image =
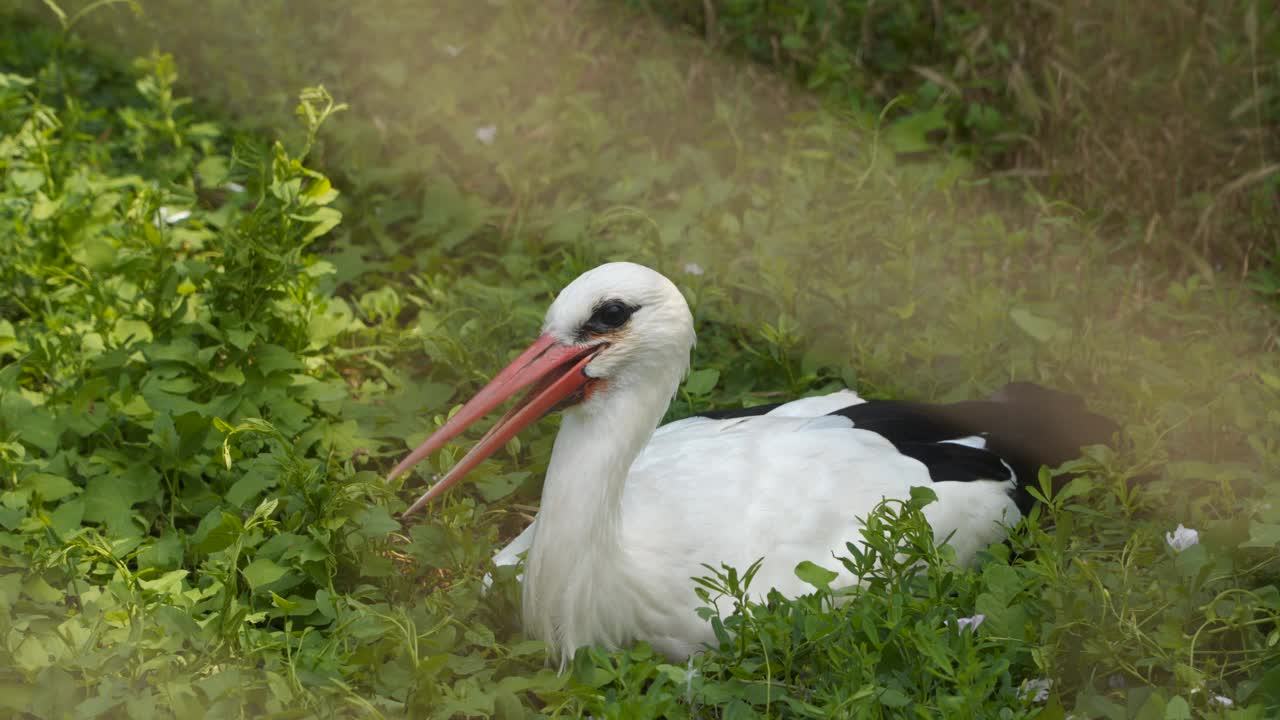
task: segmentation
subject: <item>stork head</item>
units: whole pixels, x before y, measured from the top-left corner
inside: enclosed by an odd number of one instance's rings
[[[645,266],[626,262],[617,262],[599,266],[581,275],[561,291],[548,310],[543,328],[544,337],[550,336],[560,346],[593,348],[591,360],[583,369],[592,389],[604,389],[610,385],[663,382],[674,367],[677,382],[687,368],[690,350],[695,342],[692,317],[686,301],[673,283],[661,274]]]
[[[646,389],[670,398],[688,367],[689,353],[695,341],[692,317],[686,301],[672,282],[658,272],[631,262],[604,264],[581,275],[561,291],[546,314],[541,336],[438,430],[392,470],[392,479],[431,454],[508,398],[528,387],[529,391],[452,470],[404,513],[408,516],[439,495],[524,428],[551,411],[582,404],[585,408],[622,389]]]

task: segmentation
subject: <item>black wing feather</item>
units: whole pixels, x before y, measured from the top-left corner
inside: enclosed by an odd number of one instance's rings
[[[1110,419],[1088,411],[1080,397],[1026,382],[1008,383],[985,400],[940,404],[885,400],[872,400],[832,412],[850,419],[855,427],[882,435],[902,453],[923,462],[934,481],[1009,480],[1011,470],[1017,481],[1014,499],[1025,514],[1033,501],[1025,486],[1034,485],[1040,466],[1054,467],[1079,456],[1082,446],[1107,443],[1120,428]],[[714,419],[731,419],[762,415],[780,406],[781,402],[741,409],[704,412],[699,415]],[[946,441],[978,436],[985,440],[985,450]]]

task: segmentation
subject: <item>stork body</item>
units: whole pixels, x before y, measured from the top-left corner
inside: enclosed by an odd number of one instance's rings
[[[394,471],[393,476],[436,449],[505,398],[533,384],[531,392],[491,430],[474,450],[407,512],[418,509],[530,422],[567,403],[544,483],[541,508],[535,523],[496,559],[508,562],[527,546],[523,600],[526,631],[547,643],[563,663],[584,644],[615,648],[642,639],[677,660],[715,641],[709,624],[698,617],[693,578],[722,563],[742,569],[762,559],[752,590],[762,595],[772,588],[791,596],[808,591],[793,571],[805,559],[839,573],[834,586],[858,582],[834,557],[859,540],[862,521],[882,499],[907,499],[913,486],[929,486],[939,498],[924,510],[936,537],[952,544],[964,564],[1021,518],[1018,482],[1035,462],[1057,463],[1074,456],[1082,442],[1081,420],[1101,420],[1059,394],[1033,386],[1012,387],[1014,397],[942,406],[864,401],[847,391],[772,408],[690,418],[657,427],[686,370],[694,339],[691,315],[681,295],[665,277],[642,266],[616,262],[588,272],[564,289],[548,312],[542,337]],[[1069,432],[1036,439],[1035,399],[1049,399],[1069,416]],[[1041,460],[1031,456],[1046,449],[1067,455]]]

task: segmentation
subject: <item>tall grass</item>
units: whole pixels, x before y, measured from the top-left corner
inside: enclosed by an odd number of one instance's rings
[[[1280,245],[1280,134],[1280,13],[1274,4],[1250,0],[1210,3],[1148,1],[1119,3],[1053,2],[1028,3],[907,1],[887,4],[864,0],[723,1],[632,0],[658,16],[696,28],[709,42],[783,70],[836,104],[874,111],[889,104],[900,144],[911,151],[927,150],[931,140],[975,158],[1000,176],[1027,178],[1043,191],[1073,203],[1117,228],[1133,222],[1145,229],[1143,242],[1166,250],[1168,260],[1202,271],[1247,275],[1253,262],[1270,259]]]

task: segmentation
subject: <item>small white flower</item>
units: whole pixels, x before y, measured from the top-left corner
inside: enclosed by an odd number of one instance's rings
[[[956,622],[958,632],[962,631],[966,628],[970,628],[975,631],[985,621],[985,614],[978,613],[971,617],[958,618]]]
[[[246,187],[239,183],[231,181],[227,181],[223,186],[224,189],[234,193],[243,193],[246,191]]]
[[[487,125],[475,129],[475,136],[478,141],[486,145],[492,145],[496,139],[497,129],[497,125]]]
[[[158,210],[156,216],[155,224],[158,228],[161,223],[173,225],[188,218],[192,214],[189,210],[172,208],[165,206],[161,206]]]
[[[704,270],[699,264],[692,262],[684,264],[683,271],[687,274],[699,276],[704,274]]]
[[[1025,699],[1030,698],[1032,702],[1039,703],[1043,702],[1048,699],[1050,689],[1052,686],[1052,680],[1045,678],[1038,678],[1024,681],[1019,692],[1019,699]]]
[[[1209,702],[1210,705],[1215,705],[1224,708],[1228,708],[1233,707],[1234,701],[1226,696],[1216,695]]]
[[[1166,543],[1176,552],[1181,552],[1199,543],[1199,536],[1198,531],[1185,527],[1180,523],[1172,533],[1166,533]]]
[[[461,46],[449,44],[444,46],[445,53],[451,57],[456,58],[461,54],[464,48]]]

